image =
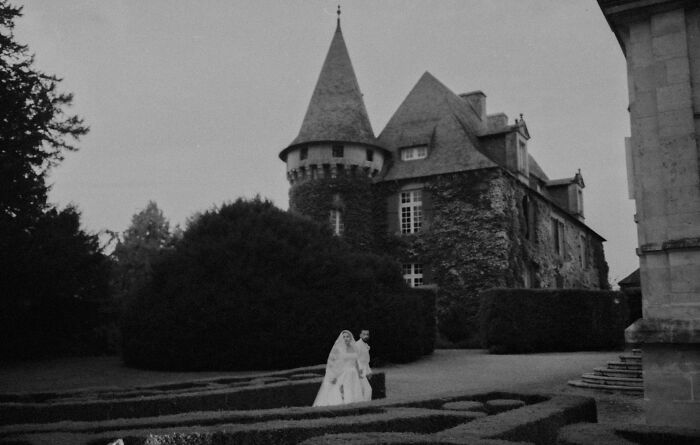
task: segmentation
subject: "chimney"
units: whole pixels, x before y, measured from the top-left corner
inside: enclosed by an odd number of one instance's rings
[[[461,94],[459,96],[468,102],[474,110],[476,114],[481,120],[485,127],[487,123],[486,110],[486,95],[480,90]]]

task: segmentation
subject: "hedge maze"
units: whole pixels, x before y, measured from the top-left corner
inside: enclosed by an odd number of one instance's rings
[[[402,400],[385,400],[384,374],[375,374],[372,381],[376,401],[333,407],[310,407],[322,380],[323,366],[244,377],[220,378],[146,387],[35,394],[0,394],[0,444],[64,444],[105,445],[120,438],[128,445],[299,444],[313,445],[334,443],[347,444],[514,444],[519,443],[554,444],[559,429],[571,423],[596,421],[595,402],[583,397],[515,393],[449,394],[433,398]]]

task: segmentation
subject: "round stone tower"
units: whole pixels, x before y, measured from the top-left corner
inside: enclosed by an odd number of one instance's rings
[[[373,196],[373,178],[380,173],[388,156],[388,151],[380,147],[374,135],[343,37],[338,19],[338,24],[298,135],[291,144],[280,152],[279,156],[286,164],[287,177],[290,183],[289,199],[291,211],[305,215],[320,222],[329,224],[334,233],[357,247],[370,248],[376,224],[381,219],[378,214],[380,210]]]

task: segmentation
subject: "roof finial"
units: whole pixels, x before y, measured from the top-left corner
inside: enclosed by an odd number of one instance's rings
[[[340,21],[341,9],[340,5],[338,5],[337,10],[337,23],[339,27],[340,25]]]

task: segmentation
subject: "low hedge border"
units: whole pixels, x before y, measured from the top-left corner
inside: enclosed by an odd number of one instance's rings
[[[592,399],[574,396],[554,396],[494,392],[483,394],[454,393],[436,398],[407,401],[379,400],[367,403],[334,407],[302,407],[284,409],[207,413],[194,413],[151,419],[124,419],[106,422],[67,422],[44,426],[22,435],[16,429],[11,437],[17,443],[40,444],[46,443],[103,445],[117,438],[124,438],[126,445],[145,444],[155,445],[252,443],[289,444],[328,434],[349,433],[364,434],[372,432],[431,434],[423,438],[410,436],[414,443],[482,443],[475,440],[492,439],[554,444],[554,441],[542,442],[537,434],[544,432],[548,441],[553,437],[550,432],[567,423],[595,420],[595,405]],[[504,398],[521,400],[529,404],[525,407],[487,417],[483,414],[430,408],[452,402],[471,400],[485,401]],[[497,419],[494,425],[489,419]],[[481,425],[473,429],[469,425]]]
[[[526,405],[526,406],[490,416],[439,433],[438,437],[448,438],[457,436],[470,435],[481,438],[528,441],[538,444],[554,444],[558,433],[559,429],[566,425],[581,422],[597,422],[597,413],[594,399],[571,396],[557,395],[544,402]]]
[[[268,409],[289,406],[311,406],[323,378],[318,377],[304,380],[291,380],[251,386],[213,389],[200,392],[178,393],[173,395],[163,394],[155,396],[113,400],[87,400],[56,403],[31,403],[27,404],[15,403],[0,404],[0,425],[8,425],[22,423],[45,423],[72,420],[93,421],[126,418],[151,417],[181,413],[212,410],[233,410]],[[372,376],[373,399],[386,397],[384,373],[377,373]]]
[[[360,433],[356,434],[339,434],[322,436],[309,439],[299,445],[375,445],[379,444],[386,445],[533,445],[529,442],[517,442],[498,440],[482,439],[478,439],[471,437],[449,438],[438,438],[431,436],[406,433]]]
[[[247,376],[229,376],[192,380],[184,382],[162,383],[151,385],[128,387],[95,387],[86,389],[31,393],[0,393],[0,403],[42,403],[50,401],[59,401],[63,399],[90,399],[123,398],[130,396],[152,395],[159,393],[166,393],[171,394],[179,392],[187,392],[200,391],[204,388],[220,389],[222,385],[231,387],[241,385],[247,385],[253,380],[263,378],[273,378],[278,377],[291,378],[296,375],[304,374],[308,375],[323,376],[325,372],[325,365],[317,365],[313,366],[296,368],[285,370],[251,374]]]
[[[229,423],[221,425],[184,427],[163,429],[131,430],[93,434],[53,434],[41,436],[37,435],[29,435],[19,438],[31,444],[53,443],[57,445],[72,444],[103,445],[121,437],[126,445],[190,445],[194,443],[203,445],[224,444],[295,444],[312,437],[325,434],[366,431],[405,431],[417,433],[433,433],[473,419],[471,414],[451,411],[398,408],[379,413],[354,416],[328,417],[299,420],[284,419],[252,424],[235,424]]]
[[[643,444],[666,445],[694,445],[700,443],[700,429],[693,429],[632,424],[588,424],[582,423],[567,426],[561,429],[556,444],[561,445],[634,445]]]

